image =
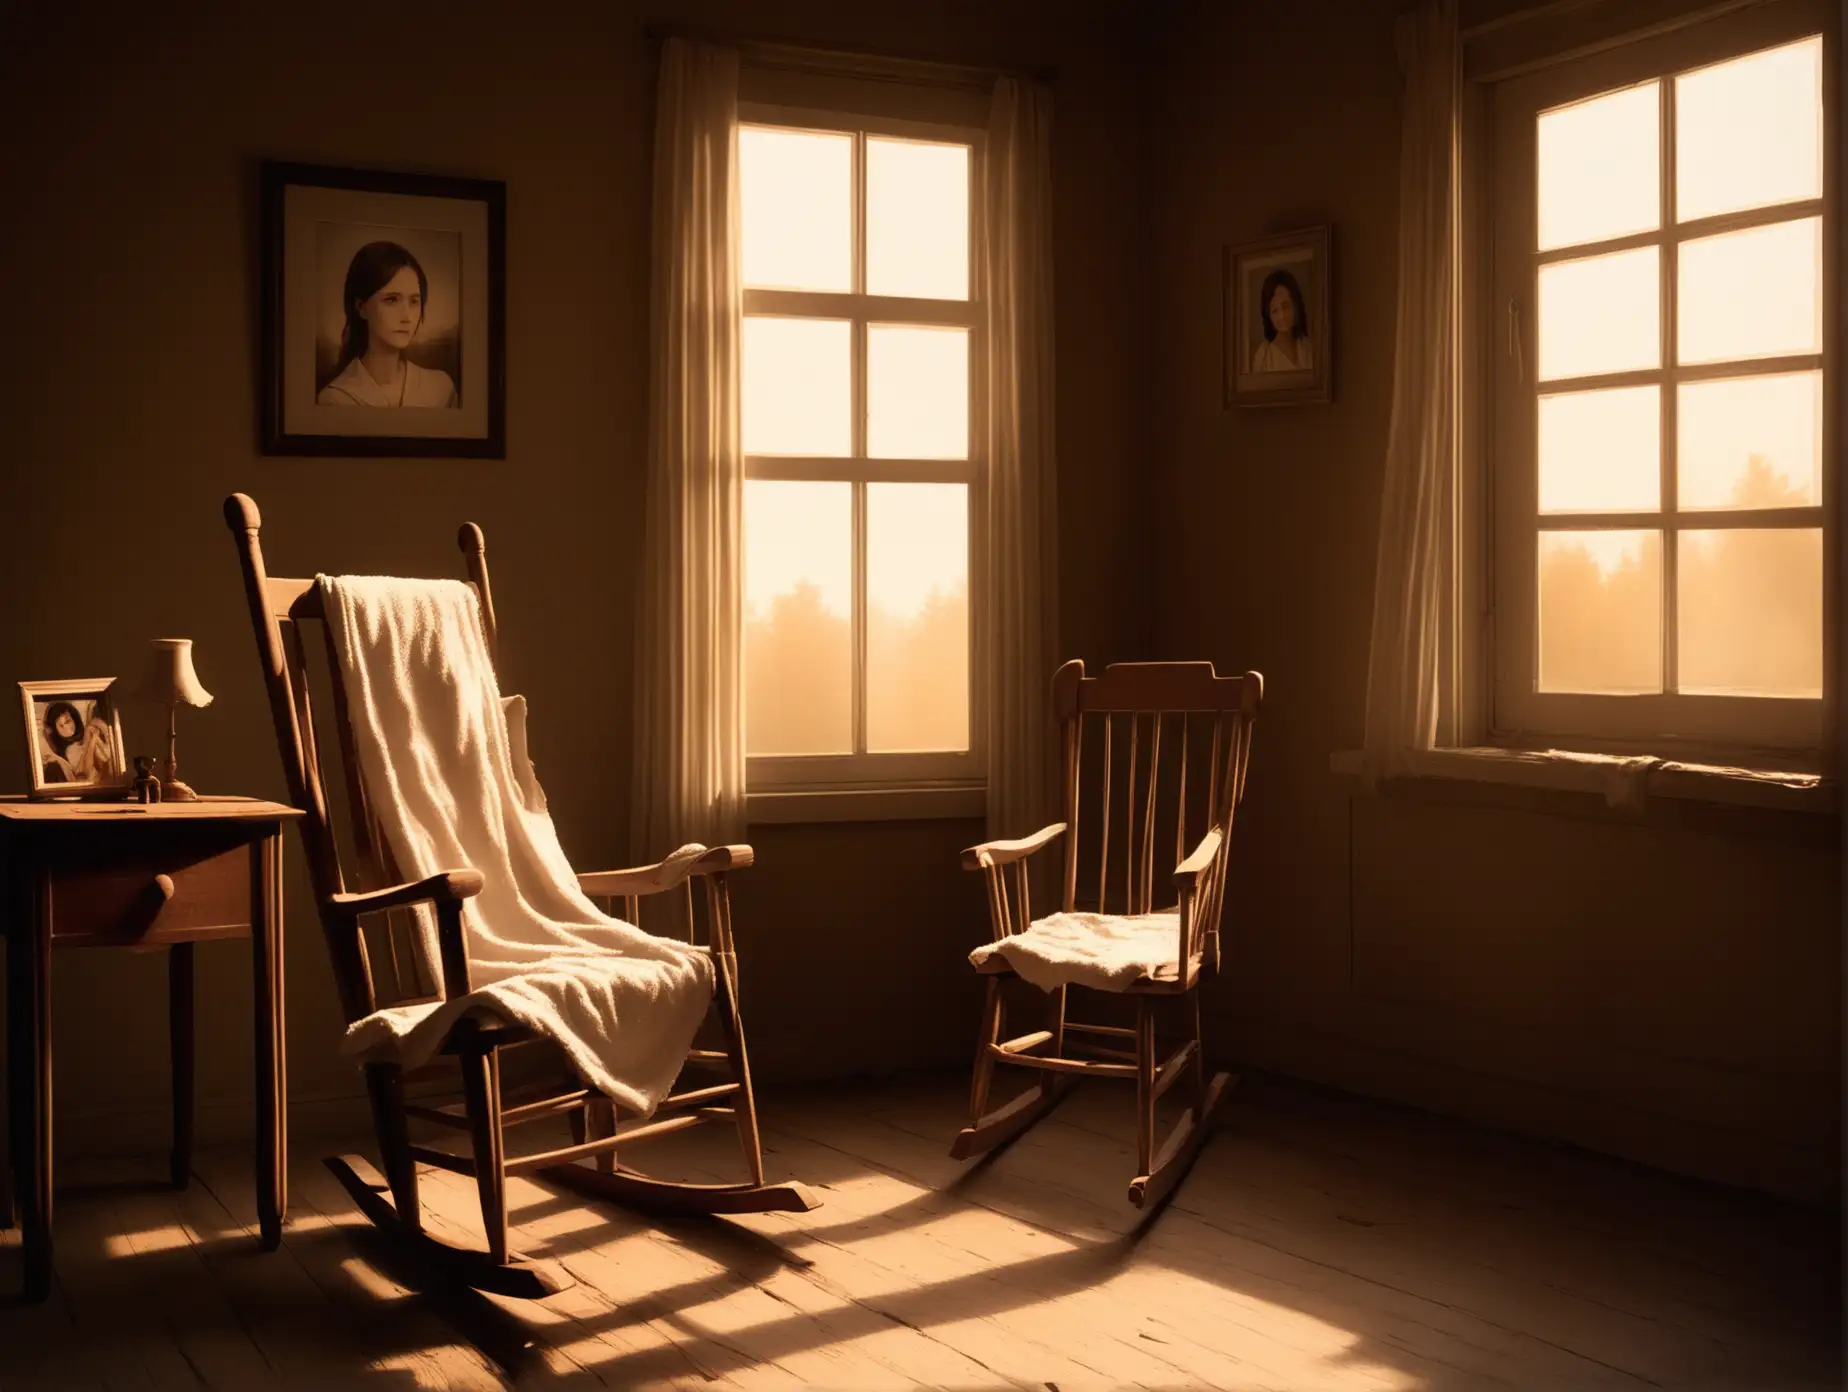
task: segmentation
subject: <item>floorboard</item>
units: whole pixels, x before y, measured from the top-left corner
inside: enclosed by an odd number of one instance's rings
[[[1224,1388],[1451,1392],[1479,1388],[1822,1390],[1841,1386],[1837,1218],[1564,1148],[1549,1147],[1384,1104],[1263,1078],[1242,1081],[1197,1163],[1162,1209],[1143,1215],[1125,1200],[1134,1160],[1130,1089],[1087,1084],[1010,1147],[971,1164],[949,1160],[947,1146],[964,1119],[965,1079],[939,1076],[769,1092],[762,1104],[767,1170],[810,1183],[825,1201],[812,1212],[708,1219],[654,1215],[586,1202],[531,1175],[508,1185],[514,1249],[561,1263],[578,1284],[540,1303],[441,1290],[393,1254],[318,1159],[371,1141],[298,1147],[291,1159],[291,1214],[281,1251],[259,1253],[248,1147],[202,1149],[185,1192],[165,1187],[163,1157],[61,1162],[55,1288],[43,1306],[0,1303],[0,1388],[907,1388]],[[631,1158],[652,1172],[706,1181],[735,1179],[739,1159],[730,1132],[711,1128],[668,1138]],[[445,1240],[482,1241],[473,1181],[427,1168],[422,1180],[427,1222]],[[0,1232],[0,1291],[18,1285],[18,1233]],[[521,1131],[524,1147],[559,1143],[563,1128],[546,1123]]]

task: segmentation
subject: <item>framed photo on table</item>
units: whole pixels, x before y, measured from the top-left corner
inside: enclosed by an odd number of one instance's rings
[[[19,682],[30,768],[30,797],[45,798],[119,795],[130,780],[120,717],[112,689],[115,678]]]
[[[266,162],[261,177],[263,449],[268,454],[505,458],[504,303],[505,184],[492,181]]]
[[[1328,402],[1332,399],[1330,228],[1321,226],[1229,246],[1225,250],[1224,299],[1224,336],[1225,402],[1228,407]]]

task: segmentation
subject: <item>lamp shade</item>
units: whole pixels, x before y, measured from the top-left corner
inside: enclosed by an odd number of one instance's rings
[[[150,659],[144,674],[134,691],[138,697],[174,706],[204,707],[212,703],[213,697],[203,686],[194,669],[192,659],[192,640],[184,638],[157,638],[150,641]]]

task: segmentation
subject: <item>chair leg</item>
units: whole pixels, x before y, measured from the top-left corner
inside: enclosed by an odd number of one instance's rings
[[[988,1111],[995,1062],[989,1048],[998,1042],[1004,1028],[1006,1011],[999,978],[988,978],[987,992],[971,1091],[969,1124],[958,1133],[950,1149],[950,1158],[961,1160],[989,1152],[1012,1141],[1048,1112],[1060,1100],[1070,1083],[1045,1074],[1004,1105]],[[1063,996],[1061,992],[1058,1022],[1062,1030]]]
[[[614,1105],[608,1098],[598,1096],[588,1101],[582,1123],[585,1140],[603,1139],[615,1135],[616,1113]],[[594,1165],[601,1173],[613,1173],[617,1163],[616,1151],[609,1151],[594,1157]]]
[[[700,1184],[661,1180],[620,1168],[613,1154],[601,1157],[595,1169],[570,1162],[532,1172],[582,1194],[669,1211],[714,1214],[809,1211],[821,1201],[799,1181],[766,1183],[752,1081],[738,1000],[736,959],[727,946],[730,934],[722,928],[715,936],[714,960],[716,975],[713,1001],[733,1081],[737,1086],[732,1114],[750,1178],[746,1183]],[[606,1098],[591,1101],[585,1128],[593,1134],[615,1134],[615,1110]],[[719,915],[724,913],[723,897],[715,895]]]
[[[1189,992],[1183,1006],[1192,1033],[1194,1055],[1189,1065],[1193,1072],[1194,1102],[1163,1139],[1158,1151],[1154,1149],[1153,1081],[1160,1061],[1155,1046],[1153,1015],[1155,1001],[1139,1001],[1138,1040],[1138,1151],[1141,1170],[1129,1186],[1129,1201],[1139,1209],[1154,1206],[1170,1191],[1198,1155],[1227,1096],[1239,1078],[1229,1073],[1209,1074],[1206,1068],[1198,991]]]
[[[409,1232],[420,1232],[422,1228],[416,1164],[410,1153],[407,1122],[404,1107],[401,1070],[391,1064],[367,1064],[364,1069],[383,1167],[391,1191],[398,1222]]]
[[[987,982],[987,989],[981,1026],[978,1035],[977,1052],[971,1089],[969,1113],[971,1126],[979,1123],[987,1109],[995,1064],[989,1049],[998,1042],[1005,1012],[998,978],[990,977]]]
[[[1205,1117],[1209,1077],[1206,1064],[1199,994],[1197,989],[1188,994],[1186,1003],[1190,1018],[1195,1051],[1190,1065],[1193,1083],[1194,1109],[1196,1117]]]
[[[402,1254],[422,1265],[441,1287],[461,1286],[514,1298],[540,1299],[570,1287],[574,1280],[558,1262],[531,1260],[510,1254],[505,1262],[497,1262],[479,1248],[458,1246],[433,1238],[423,1231],[407,1230],[383,1194],[388,1185],[364,1156],[351,1154],[326,1157],[327,1167],[363,1213]]]
[[[751,1185],[763,1186],[764,1174],[760,1132],[755,1108],[754,1093],[730,954],[715,954],[716,975],[714,1007],[717,1013],[733,1079],[739,1086],[734,1111],[739,1140]]]
[[[1155,1081],[1157,1064],[1153,1009],[1152,1002],[1145,997],[1137,1000],[1136,1047],[1136,1132],[1139,1176],[1149,1175],[1154,1151]]]
[[[499,1063],[497,1048],[467,1048],[461,1057],[465,1102],[472,1133],[474,1162],[490,1261],[503,1265],[507,1260],[507,1225]]]

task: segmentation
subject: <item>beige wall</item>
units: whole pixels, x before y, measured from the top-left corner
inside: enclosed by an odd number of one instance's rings
[[[1268,679],[1227,927],[1234,968],[1218,1009],[1238,1056],[1283,1070],[1713,1176],[1822,1199],[1833,1194],[1837,1159],[1839,843],[1823,819],[1684,817],[1621,821],[1587,800],[1557,798],[1522,807],[1367,797],[1329,771],[1329,753],[1360,743],[1377,512],[1392,383],[1399,97],[1390,0],[1301,0],[1289,6],[1176,3],[1158,26],[1150,77],[1152,239],[1149,404],[1154,504],[1153,650],[1262,669]],[[1323,221],[1334,225],[1334,404],[1230,411],[1221,406],[1221,245],[1228,241]]]
[[[845,3],[428,4],[379,29],[319,7],[221,3],[189,6],[7,6],[0,30],[0,251],[12,329],[0,343],[5,503],[0,515],[0,677],[15,679],[124,672],[150,635],[190,634],[214,707],[183,716],[182,763],[200,788],[277,795],[283,787],[219,501],[239,488],[260,500],[271,567],[281,574],[339,571],[458,574],[453,529],[465,517],[486,525],[503,627],[505,683],[534,702],[534,751],[568,850],[585,868],[621,863],[627,839],[632,635],[644,450],[653,52],[644,19],[965,60],[1050,64],[1058,69],[1057,223],[1069,229],[1057,265],[1066,647],[1095,661],[1134,654],[1138,641],[1141,377],[1139,76],[1122,44],[1130,6],[965,0],[927,9]],[[262,458],[257,450],[257,162],[266,157],[500,178],[508,184],[508,458],[503,462]],[[761,830],[761,859],[738,891],[747,1017],[763,1076],[889,1068],[965,1057],[977,995],[960,955],[984,932],[981,899],[955,862],[980,825],[945,822]],[[145,1143],[165,1133],[163,961],[114,953],[65,955],[56,962],[57,1098],[64,1141]],[[291,851],[288,949],[291,1079],[297,1129],[356,1118],[357,1073],[335,1055],[338,1015],[297,849]],[[247,959],[238,946],[200,951],[200,1124],[207,1135],[245,1127],[249,1045]],[[17,726],[0,738],[0,787],[25,787]],[[131,705],[125,715],[132,747],[153,751],[160,713]]]
[[[1359,742],[1377,498],[1391,381],[1398,93],[1388,0],[1301,0],[1286,6],[1180,0],[1158,12],[1153,55],[1143,53],[1141,7],[1032,0],[923,6],[662,1],[648,17],[924,55],[1057,66],[1057,301],[1065,649],[1094,663],[1150,653],[1262,668],[1269,678],[1227,939],[1234,969],[1217,1002],[1223,1051],[1240,1059],[1789,1193],[1826,1190],[1836,1154],[1838,857],[1828,829],[1763,819],[1625,822],[1569,799],[1525,808],[1362,798],[1328,771],[1328,753]],[[315,12],[288,21],[222,0],[173,17],[110,23],[9,6],[0,25],[0,123],[32,136],[0,144],[0,248],[13,330],[0,342],[5,501],[0,522],[0,679],[122,672],[152,634],[190,633],[217,705],[186,720],[184,762],[201,787],[278,794],[282,787],[218,501],[235,488],[260,499],[275,568],[454,574],[453,524],[469,516],[488,526],[509,683],[535,702],[534,749],[569,850],[585,866],[615,862],[626,844],[631,644],[643,448],[652,54],[638,6],[425,6],[416,52],[374,47]],[[503,177],[509,190],[509,459],[493,463],[266,459],[256,453],[256,164],[264,156]],[[960,954],[984,932],[977,890],[953,865],[977,823],[757,828],[761,862],[738,891],[752,1049],[766,1078],[964,1060],[977,996]],[[1220,252],[1226,240],[1324,220],[1335,225],[1335,403],[1232,412],[1220,406]],[[57,969],[59,1114],[67,1142],[145,1144],[164,1134],[164,998],[159,957],[72,954]],[[355,1121],[356,1076],[333,1052],[338,1023],[324,956],[292,851],[289,1029],[296,1128]],[[226,945],[200,951],[202,1127],[209,1136],[243,1128],[250,1035],[245,957]],[[0,787],[24,785],[18,733],[0,737]],[[152,750],[158,713],[129,707],[130,744]]]

